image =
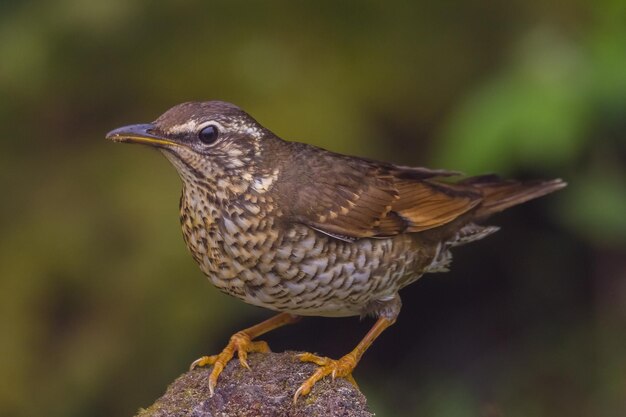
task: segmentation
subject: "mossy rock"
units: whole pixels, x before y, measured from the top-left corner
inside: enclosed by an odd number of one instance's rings
[[[327,378],[317,383],[308,396],[299,398],[297,404],[293,404],[293,396],[296,390],[316,369],[316,365],[300,362],[296,357],[296,352],[251,354],[248,359],[251,371],[241,367],[237,360],[232,360],[221,374],[213,398],[209,394],[208,379],[211,368],[201,368],[190,371],[182,375],[171,384],[164,395],[148,408],[140,411],[136,417],[231,417],[308,417],[315,416],[370,417],[374,415],[368,410],[364,395],[355,387],[347,381],[341,378],[334,380]]]

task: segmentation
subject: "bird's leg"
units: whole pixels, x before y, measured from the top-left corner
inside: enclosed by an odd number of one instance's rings
[[[357,346],[349,353],[337,360],[319,356],[309,353],[304,353],[299,355],[299,359],[304,362],[313,362],[321,367],[299,387],[294,396],[294,404],[300,395],[307,395],[311,390],[315,383],[327,376],[331,375],[333,379],[337,377],[342,377],[346,379],[356,386],[356,382],[351,374],[361,358],[364,352],[370,347],[373,342],[384,330],[395,322],[395,318],[380,317],[374,325]]]
[[[190,369],[209,365],[213,365],[213,369],[209,377],[209,389],[212,396],[218,379],[220,374],[226,365],[233,357],[236,350],[241,365],[248,369],[247,356],[248,352],[269,352],[270,350],[266,342],[262,341],[251,341],[255,338],[270,331],[288,324],[294,323],[300,320],[299,316],[294,315],[287,313],[280,313],[260,323],[238,332],[231,336],[230,341],[220,354],[209,356],[204,356],[198,359],[191,364]]]

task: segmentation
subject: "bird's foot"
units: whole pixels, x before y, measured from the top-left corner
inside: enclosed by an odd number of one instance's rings
[[[305,396],[309,394],[315,383],[327,376],[330,374],[333,380],[337,377],[341,377],[346,379],[356,387],[358,387],[356,382],[352,376],[352,372],[359,361],[354,354],[350,353],[337,360],[319,356],[309,353],[298,354],[299,360],[303,362],[311,362],[320,366],[311,377],[310,377],[299,387],[294,396],[294,404],[300,395]]]
[[[220,354],[209,356],[204,356],[196,360],[191,364],[190,369],[194,369],[198,367],[204,367],[209,365],[213,365],[213,369],[209,377],[209,388],[211,396],[214,394],[214,390],[219,376],[229,361],[233,358],[235,351],[237,351],[238,358],[241,365],[250,370],[247,360],[248,353],[257,352],[263,353],[270,352],[268,344],[263,341],[252,341],[249,335],[245,331],[241,331],[231,336],[230,341]]]

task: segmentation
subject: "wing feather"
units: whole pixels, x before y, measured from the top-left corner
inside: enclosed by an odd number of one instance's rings
[[[381,238],[406,233],[417,233],[450,224],[458,224],[457,219],[471,221],[473,217],[481,218],[514,205],[554,191],[565,186],[561,180],[532,182],[528,183],[502,180],[492,175],[468,178],[454,184],[440,179],[460,174],[456,172],[415,167],[408,167],[370,160],[344,156],[306,145],[290,142],[290,152],[284,155],[291,163],[283,165],[282,175],[288,180],[280,182],[278,193],[281,199],[280,207],[285,209],[285,220],[301,223],[338,239],[350,241],[361,238]]]
[[[316,166],[316,171],[329,172],[333,175],[311,175],[298,191],[293,211],[295,220],[332,236],[351,239],[374,237],[386,237],[408,232],[418,232],[441,226],[455,219],[480,203],[480,194],[468,192],[470,188],[447,184],[433,180],[437,176],[449,176],[457,174],[452,172],[419,168],[402,167],[366,160],[343,159],[338,156],[339,160],[330,162],[327,166]]]

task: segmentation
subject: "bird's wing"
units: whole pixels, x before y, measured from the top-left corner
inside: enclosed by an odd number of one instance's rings
[[[480,203],[481,195],[470,188],[435,181],[432,177],[453,175],[456,173],[445,171],[434,171],[421,168],[407,168],[364,160],[344,159],[336,160],[334,168],[329,166],[327,171],[316,169],[315,172],[332,172],[332,175],[323,173],[302,183],[292,202],[294,220],[334,237],[348,240],[371,237],[386,237],[408,232],[418,232],[434,228],[450,222]]]

